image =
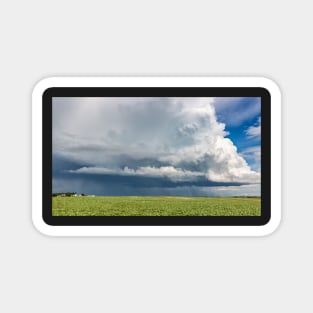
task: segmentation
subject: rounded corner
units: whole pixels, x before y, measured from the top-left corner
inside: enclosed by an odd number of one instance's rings
[[[263,228],[262,229],[262,233],[261,231],[260,236],[268,236],[272,234],[278,230],[281,224],[281,215],[273,217],[270,217],[266,223],[259,227]]]
[[[264,76],[258,78],[260,85],[261,88],[263,89],[272,96],[273,94],[277,96],[281,97],[281,89],[279,85],[276,81],[271,78],[265,77]]]
[[[49,90],[54,87],[55,87],[56,82],[56,78],[54,77],[47,77],[40,80],[34,85],[32,94],[33,98],[40,97],[41,97]]]
[[[47,223],[43,218],[38,217],[34,215],[32,217],[32,223],[35,229],[40,233],[47,236],[53,236],[53,233],[51,227],[53,227],[53,226]]]

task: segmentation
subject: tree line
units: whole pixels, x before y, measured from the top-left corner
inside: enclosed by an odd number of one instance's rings
[[[85,194],[81,193],[83,194],[78,194],[75,192],[63,192],[59,193],[52,193],[52,197],[61,196],[65,197],[78,196],[85,196]]]

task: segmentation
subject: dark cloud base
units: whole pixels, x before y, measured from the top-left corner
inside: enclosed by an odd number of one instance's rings
[[[241,186],[246,184],[235,182],[216,182],[210,181],[204,176],[196,177],[196,181],[174,181],[166,177],[154,177],[135,175],[92,174],[82,173],[71,173],[67,171],[78,169],[85,166],[89,166],[89,164],[83,164],[64,158],[54,156],[53,158],[52,175],[53,173],[52,190],[53,193],[62,192],[71,192],[82,193],[91,195],[114,196],[207,196],[207,187],[222,187]]]
[[[99,175],[63,173],[63,175],[58,175],[54,177],[53,184],[53,192],[73,192],[106,196],[147,195],[171,195],[175,194],[175,189],[181,195],[182,186],[185,191],[189,189],[188,194],[200,194],[196,191],[201,187],[218,187],[239,186],[244,185],[239,183],[225,183],[208,181],[205,177],[201,177],[196,181],[192,182],[188,181],[184,181],[174,182],[167,178],[155,177],[128,176],[116,175]]]

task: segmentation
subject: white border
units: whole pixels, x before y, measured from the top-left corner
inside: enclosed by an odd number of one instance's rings
[[[43,79],[35,86],[32,96],[32,217],[35,227],[44,234],[55,236],[262,236],[270,234],[278,227],[281,217],[281,94],[279,88],[272,80],[261,77],[52,77]],[[271,196],[271,220],[263,226],[51,226],[45,223],[42,218],[42,94],[49,87],[264,87],[271,93],[271,119],[272,123],[271,136]]]

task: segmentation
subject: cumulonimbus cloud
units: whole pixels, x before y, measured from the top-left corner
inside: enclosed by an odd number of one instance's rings
[[[68,169],[68,173],[93,174],[108,174],[159,177],[165,177],[173,181],[188,180],[192,181],[201,176],[205,176],[209,181],[226,182],[260,183],[260,173],[252,170],[230,139],[226,137],[225,125],[217,120],[214,107],[214,98],[135,98],[55,98],[53,102],[53,155],[73,160],[83,166]]]

